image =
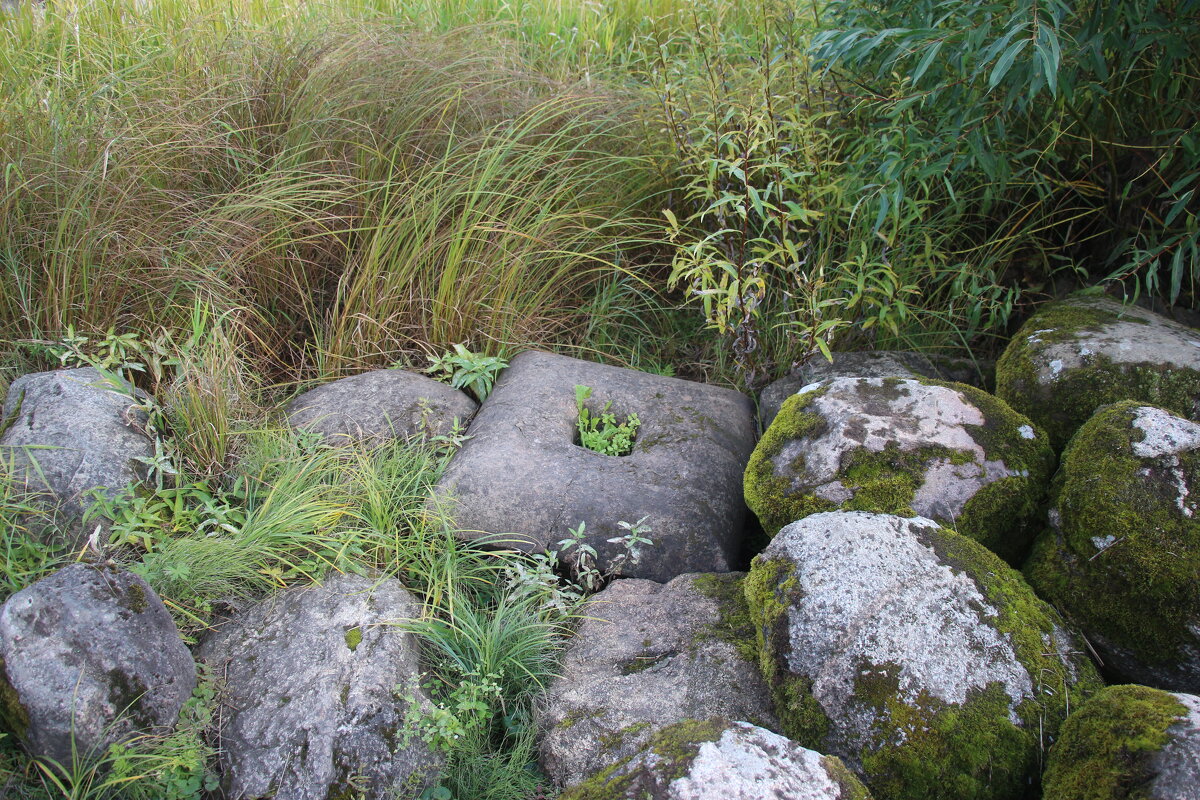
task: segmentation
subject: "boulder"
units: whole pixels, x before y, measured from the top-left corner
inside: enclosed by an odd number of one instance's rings
[[[784,733],[804,746],[842,758],[879,799],[906,798],[1021,798],[1038,773],[1041,742],[1053,740],[1066,714],[1101,685],[1094,668],[1049,606],[1037,599],[1018,574],[973,540],[946,530],[930,520],[860,512],[832,512],[813,515],[786,527],[754,561],[746,586],[751,613],[757,628],[763,671],[772,690]]]
[[[740,479],[756,437],[751,400],[732,390],[528,350],[518,355],[500,377],[469,429],[471,437],[455,455],[437,487],[438,503],[452,497],[456,526],[469,535],[534,553],[553,547],[581,522],[586,524],[587,544],[597,550],[596,565],[602,572],[619,565],[618,575],[664,581],[686,572],[729,572],[741,552],[744,512]],[[589,408],[597,412],[611,402],[615,416],[637,415],[642,422],[629,456],[611,456],[588,450],[578,443],[576,385],[592,388]],[[626,560],[623,545],[608,540],[622,536],[618,522],[635,523],[645,517],[654,545]]]
[[[15,734],[33,755],[49,759],[69,768],[75,763],[73,752],[84,758],[101,756],[109,745],[140,733],[165,733],[176,723],[180,710],[195,688],[195,665],[162,601],[139,576],[111,567],[76,563],[68,566],[12,595],[0,609],[0,714],[7,729]]]
[[[900,378],[831,378],[809,386],[785,401],[782,410],[755,449],[745,474],[745,498],[769,534],[809,514],[837,509],[872,511],[928,517],[984,544],[1013,564],[1026,554],[1055,457],[1043,433],[997,398],[964,384]]]
[[[1194,420],[1200,411],[1200,333],[1140,307],[1124,306],[1109,298],[1077,295],[1046,306],[1031,317],[1013,337],[997,365],[997,395],[1045,429],[1056,449],[1061,449],[1073,434],[1100,406],[1129,399],[1153,404]]]
[[[463,392],[419,374],[396,369],[381,369],[363,373],[323,384],[296,397],[285,410],[290,424],[293,428],[311,431],[323,436],[328,443],[338,445],[358,442],[369,446],[378,446],[396,438],[429,437],[450,433],[456,421],[465,429],[479,405]]]
[[[742,573],[681,575],[665,585],[638,579],[619,579],[593,598],[582,613],[584,620],[564,656],[559,678],[551,683],[537,715],[541,732],[540,759],[545,771],[558,786],[574,785],[601,769],[640,752],[655,731],[683,720],[711,715],[749,720],[768,727],[778,727],[766,687],[757,669],[754,638],[742,589]]]
[[[434,781],[442,762],[419,737],[405,736],[412,706],[406,698],[429,704],[419,684],[419,652],[414,636],[388,623],[420,617],[420,605],[393,579],[374,581],[358,576],[338,574],[319,586],[290,589],[261,603],[224,626],[203,643],[197,655],[226,681],[220,730],[222,785],[229,797],[286,800],[320,800],[351,795],[374,800],[416,798]]]
[[[72,538],[72,544],[78,545],[92,530],[83,530],[83,516],[91,505],[87,492],[101,487],[106,495],[113,498],[146,476],[146,462],[154,459],[154,442],[144,433],[148,418],[135,398],[135,390],[120,378],[112,381],[92,367],[26,374],[12,382],[6,397],[3,412],[4,427],[0,440],[0,456],[32,493],[42,493],[47,503],[57,511],[62,530]],[[107,521],[97,520],[94,524],[106,531]]]
[[[1062,466],[1051,489],[1050,527],[1039,539],[1024,570],[1034,588],[1073,621],[1100,655],[1106,669],[1120,679],[1178,691],[1200,693],[1200,520],[1196,517],[1200,484],[1200,425],[1158,408],[1128,401],[1103,408],[1079,430],[1064,452]]]
[[[1069,717],[1050,753],[1043,781],[1043,800],[1194,800],[1200,797],[1200,697],[1188,694],[1173,694],[1143,686],[1128,685],[1105,688]]]
[[[775,733],[745,722],[712,719],[704,721],[686,720],[656,732],[642,751],[562,795],[562,800],[869,800],[870,796],[859,780],[837,759],[804,748]]]
[[[817,355],[790,371],[786,376],[766,386],[759,394],[759,419],[762,430],[768,428],[786,398],[800,391],[803,387],[831,378],[841,377],[872,378],[924,378],[964,383],[983,389],[990,366],[967,359],[904,351],[871,351],[867,352],[834,352],[831,361]]]

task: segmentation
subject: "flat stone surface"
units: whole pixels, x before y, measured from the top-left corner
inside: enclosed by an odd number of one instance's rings
[[[985,389],[983,372],[991,367],[987,364],[977,364],[969,360],[905,351],[870,351],[866,352],[834,352],[832,362],[818,355],[790,371],[788,375],[770,384],[761,391],[759,398],[759,416],[761,429],[765,430],[773,420],[784,400],[805,386],[831,378],[847,377],[860,378],[928,378],[964,383]]]
[[[15,473],[34,492],[47,492],[47,503],[56,506],[67,534],[78,544],[93,531],[83,529],[83,515],[91,504],[86,495],[90,489],[103,488],[106,495],[114,498],[129,485],[141,481],[147,467],[136,459],[154,457],[154,444],[144,432],[146,413],[136,409],[131,387],[122,381],[116,387],[97,370],[90,367],[23,375],[12,382],[4,402],[3,419],[13,421],[0,437],[0,457],[12,460]],[[107,532],[107,521],[99,520],[88,527],[98,524]]]
[[[691,722],[664,728],[649,746],[617,768],[592,794],[566,792],[564,800],[601,795],[608,800],[821,800],[870,800],[867,791],[838,760],[802,747],[777,734],[748,723],[713,720],[705,723]]]
[[[12,595],[0,609],[0,687],[7,703],[1,714],[10,715],[16,710],[7,704],[13,690],[21,710],[15,712],[20,720],[6,719],[8,729],[15,728],[30,752],[68,766],[72,765],[72,745],[80,755],[100,755],[108,745],[137,733],[162,733],[172,727],[195,685],[195,667],[171,617],[158,596],[140,577],[125,571],[76,563],[64,568]]]
[[[449,434],[456,420],[465,429],[479,405],[463,392],[423,375],[396,369],[381,369],[367,372],[326,383],[297,396],[287,407],[286,414],[292,427],[320,433],[332,444],[362,443],[368,446],[377,446],[396,438],[425,437]]]
[[[358,786],[358,796],[381,800],[416,798],[432,782],[442,762],[417,736],[404,745],[408,694],[427,705],[428,701],[419,685],[419,654],[415,637],[390,624],[420,617],[420,605],[393,579],[374,581],[360,576],[336,574],[322,585],[288,590],[259,604],[216,631],[197,652],[225,680],[220,733],[223,786],[229,797],[286,800],[323,800]]]
[[[665,585],[646,580],[620,579],[593,597],[582,613],[584,620],[564,655],[559,677],[549,687],[538,713],[539,728],[544,732],[540,747],[542,767],[558,786],[571,785],[641,750],[655,731],[686,719],[716,715],[777,727],[768,691],[754,661],[746,656],[752,651],[754,631],[746,614],[740,572],[721,575],[681,575]]]
[[[607,541],[622,534],[618,521],[634,523],[646,516],[654,545],[621,566],[619,574],[662,581],[690,571],[729,572],[740,551],[744,514],[740,480],[755,439],[751,400],[732,390],[582,361],[549,353],[530,351],[519,354],[501,376],[469,429],[470,438],[455,456],[436,489],[440,498],[453,497],[456,524],[460,530],[530,552],[552,548],[581,522],[585,522],[589,545],[596,548],[601,571],[623,552],[620,545]],[[598,412],[608,400],[619,419],[636,412],[642,423],[631,453],[623,458],[595,453],[577,444],[576,384],[593,388],[589,406]]]

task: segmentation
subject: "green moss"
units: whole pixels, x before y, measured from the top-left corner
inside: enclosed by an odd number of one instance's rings
[[[1132,451],[1133,442],[1145,435],[1131,424],[1140,403],[1129,401],[1103,408],[1081,428],[1064,453],[1063,464],[1050,491],[1059,519],[1059,529],[1043,533],[1024,569],[1034,587],[1088,633],[1096,633],[1148,664],[1169,666],[1176,662],[1181,645],[1194,641],[1187,627],[1200,619],[1200,597],[1195,576],[1200,574],[1200,522],[1179,512],[1175,482],[1158,474],[1156,460],[1138,458]],[[1200,487],[1200,466],[1195,453],[1180,460],[1188,485]],[[1097,542],[1111,543],[1102,549]]]
[[[361,627],[357,626],[353,626],[346,629],[344,633],[344,640],[347,647],[353,653],[362,642],[363,636]]]
[[[788,608],[802,598],[791,564],[783,559],[769,559],[759,556],[754,559],[750,572],[744,581],[747,604],[756,635],[760,669],[772,694],[775,712],[786,735],[810,749],[822,750],[829,725],[829,719],[811,693],[811,680],[792,674],[781,666],[784,662],[782,656],[790,645],[788,630]]]
[[[1192,415],[1196,396],[1200,396],[1200,372],[1156,364],[1120,364],[1100,355],[1090,356],[1084,365],[1066,372],[1049,385],[1042,385],[1038,379],[1035,357],[1042,348],[1052,344],[1074,341],[1080,332],[1098,331],[1117,321],[1145,323],[1136,317],[1123,317],[1078,297],[1046,306],[1026,322],[1013,338],[997,365],[997,395],[1045,429],[1055,450],[1061,449],[1075,432],[1100,406],[1125,400],[1136,400],[1161,406],[1183,416]],[[1031,336],[1041,341],[1030,343]]]
[[[696,635],[697,640],[716,638],[733,646],[744,660],[755,663],[759,657],[755,639],[755,627],[746,598],[743,578],[734,574],[702,574],[692,580],[692,587],[701,594],[714,600],[718,606],[719,618],[714,624],[707,626]]]
[[[871,800],[871,794],[854,773],[851,772],[839,758],[832,756],[822,756],[821,762],[827,773],[840,790],[839,800]]]
[[[639,673],[651,668],[673,656],[668,652],[637,656],[620,663],[618,666],[622,675],[629,675]]]
[[[649,796],[650,788],[664,785],[686,774],[702,743],[718,740],[731,723],[721,720],[686,720],[658,731],[651,738],[645,751],[655,756],[652,767],[642,763],[630,769],[631,762],[640,757],[640,753],[609,767],[561,795],[561,800],[628,800]]]
[[[744,479],[744,493],[747,505],[758,518],[767,534],[772,537],[785,525],[814,513],[831,510],[837,506],[830,502],[794,492],[790,477],[778,475],[774,461],[789,442],[804,438],[819,436],[827,427],[820,415],[804,410],[816,399],[825,393],[823,388],[804,393],[790,396],[783,403],[778,414],[757,445],[749,460]]]
[[[21,702],[18,693],[9,681],[6,670],[6,664],[4,659],[0,656],[0,725],[19,739],[23,739],[29,726],[30,720],[27,711]]]
[[[1138,800],[1149,797],[1148,790],[1153,776],[1153,756],[1169,741],[1168,728],[1186,714],[1186,707],[1170,693],[1142,686],[1111,686],[1101,691],[1068,719],[1058,740],[1051,750],[1044,778],[1044,800]]]
[[[600,717],[605,715],[609,712],[607,708],[602,707],[600,708],[587,710],[581,709],[577,709],[567,714],[555,727],[560,730],[568,730],[583,721]]]
[[[621,729],[617,731],[605,733],[598,737],[598,742],[603,752],[610,752],[620,749],[625,742],[630,738],[650,728],[650,722],[639,722]]]
[[[135,614],[140,614],[145,612],[149,607],[149,603],[145,591],[141,585],[135,581],[131,581],[126,590],[126,596],[121,599],[125,607]]]

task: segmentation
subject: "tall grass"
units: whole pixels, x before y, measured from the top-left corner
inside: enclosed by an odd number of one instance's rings
[[[420,33],[397,17],[398,7],[260,2],[233,7],[210,0],[178,0],[149,4],[120,0],[113,4],[49,4],[44,14],[28,11],[0,20],[0,84],[15,89],[0,99],[0,336],[53,339],[71,324],[80,330],[186,328],[188,312],[199,300],[243,330],[249,357],[280,380],[389,363],[400,355],[476,338],[476,349],[507,343],[569,344],[579,333],[572,311],[648,241],[643,204],[658,188],[656,166],[645,154],[636,100],[597,84],[550,79],[537,72],[491,30]]]

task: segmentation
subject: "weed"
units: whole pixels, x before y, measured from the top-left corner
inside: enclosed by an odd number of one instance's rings
[[[642,423],[636,414],[629,414],[624,421],[618,423],[615,414],[610,412],[611,401],[607,402],[599,413],[593,413],[584,403],[591,397],[592,388],[577,384],[575,391],[577,414],[577,426],[581,446],[598,453],[611,456],[625,456],[631,452],[637,431]]]
[[[504,358],[470,351],[462,344],[454,344],[452,352],[447,352],[439,356],[428,356],[431,365],[424,371],[446,380],[453,388],[469,390],[479,402],[484,401],[490,393],[497,375],[509,364]]]

